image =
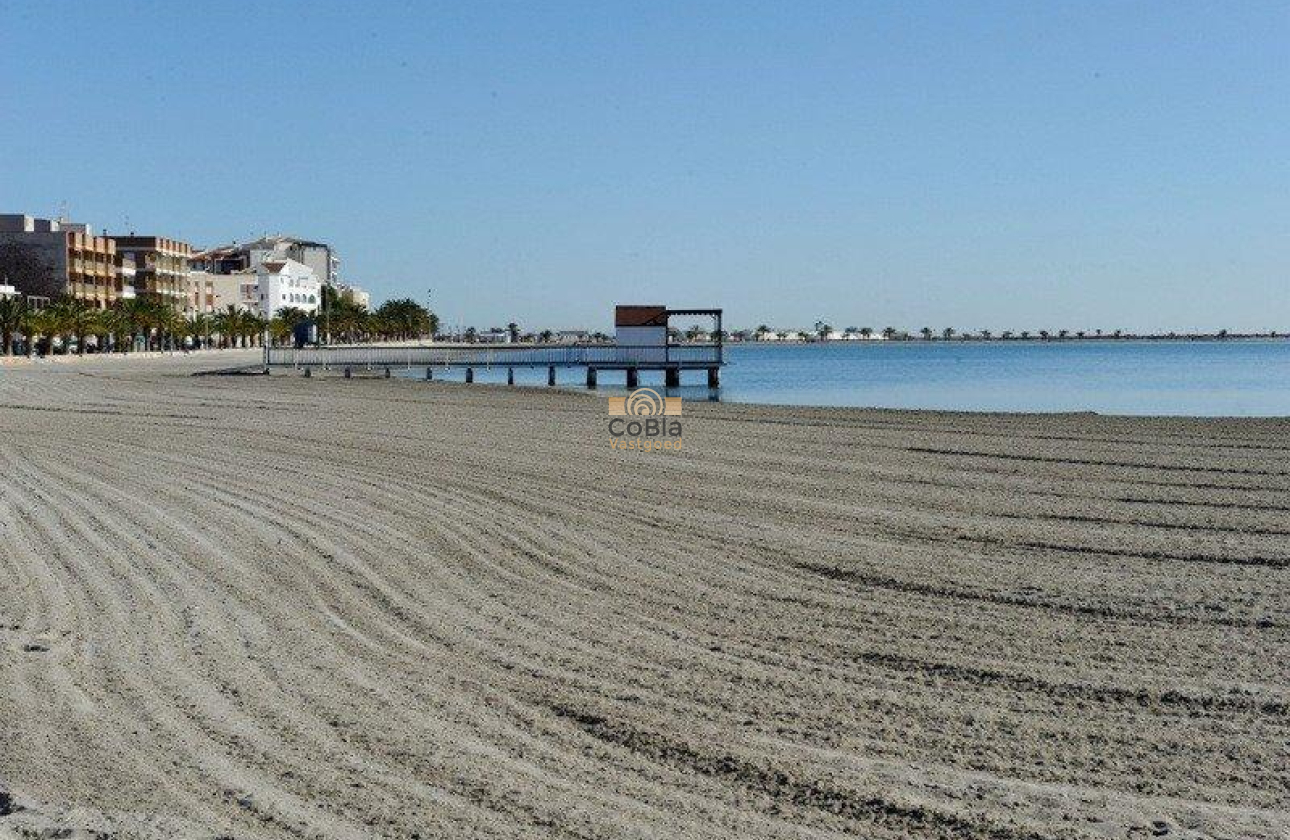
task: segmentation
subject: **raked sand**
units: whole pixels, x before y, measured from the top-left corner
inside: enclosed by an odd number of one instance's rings
[[[647,454],[610,450],[604,399],[581,394],[377,379],[188,376],[196,368],[230,363],[233,356],[27,365],[0,369],[0,837],[609,838],[881,838],[1290,837],[1290,423],[795,409],[686,403],[682,452]]]

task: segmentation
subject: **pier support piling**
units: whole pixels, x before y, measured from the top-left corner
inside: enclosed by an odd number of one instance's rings
[[[586,374],[586,387],[589,389],[596,389],[597,385],[597,369],[588,366]]]
[[[707,377],[708,387],[711,389],[715,389],[720,387],[719,374],[719,368],[713,367],[707,369]]]
[[[431,367],[427,367],[425,373],[425,381],[433,381],[433,370]]]
[[[514,379],[514,369],[508,367],[507,372],[507,385],[512,386],[515,384]]]
[[[311,378],[311,368],[305,366],[303,374],[304,378]]]
[[[674,367],[665,369],[665,387],[670,388],[676,388],[680,386],[680,369]]]
[[[634,368],[626,368],[626,387],[630,389],[635,389],[639,387],[639,376],[638,369]]]
[[[552,386],[552,387],[556,385],[556,368],[553,366],[548,366],[548,386]]]
[[[384,378],[388,379],[391,378],[391,369],[388,367],[384,367]]]
[[[344,369],[344,378],[348,379],[352,378],[352,370],[349,366]]]
[[[465,382],[469,384],[474,382],[474,371],[473,367],[467,367],[465,374]]]

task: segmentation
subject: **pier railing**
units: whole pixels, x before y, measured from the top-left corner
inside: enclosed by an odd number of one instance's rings
[[[638,347],[611,345],[526,346],[504,345],[474,347],[399,346],[291,347],[268,348],[265,353],[265,363],[272,366],[317,367],[580,367],[615,369],[638,368],[708,368],[724,364],[721,343],[697,345],[678,345]]]

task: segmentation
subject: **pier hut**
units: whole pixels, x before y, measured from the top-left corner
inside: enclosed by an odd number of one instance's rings
[[[620,351],[620,361],[625,367],[628,388],[638,387],[638,371],[663,369],[667,388],[680,386],[680,374],[683,369],[696,368],[707,370],[709,387],[719,387],[719,369],[722,364],[722,309],[670,309],[662,305],[618,305],[615,309],[615,328],[616,346]],[[711,342],[671,345],[669,337],[670,319],[674,316],[690,316],[711,317],[714,322]],[[710,357],[716,361],[712,364],[704,364],[705,353],[688,353],[693,349],[703,350],[710,347],[716,352]],[[589,384],[594,380],[589,368]],[[634,360],[640,361],[635,365],[630,364]]]

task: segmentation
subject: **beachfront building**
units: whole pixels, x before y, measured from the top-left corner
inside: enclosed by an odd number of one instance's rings
[[[291,259],[275,259],[262,262],[255,273],[256,283],[253,293],[258,304],[259,316],[268,319],[275,317],[284,308],[296,308],[312,315],[320,310],[322,291],[322,283],[311,267]]]
[[[180,311],[185,310],[189,292],[189,260],[193,249],[189,244],[172,238],[152,235],[137,235],[133,233],[126,235],[112,235],[117,251],[133,259],[135,270],[134,294],[167,304]]]
[[[350,284],[340,283],[338,286],[338,294],[340,298],[347,301],[364,310],[370,310],[370,293],[360,287]]]
[[[208,273],[189,271],[186,278],[183,310],[185,317],[190,319],[196,316],[212,314],[216,308],[216,299],[214,291],[214,277]]]
[[[246,270],[227,274],[211,274],[207,272],[193,272],[209,277],[212,285],[215,312],[224,312],[230,306],[242,311],[259,313],[259,288],[257,272]]]
[[[133,255],[117,251],[115,258],[115,269],[121,283],[119,300],[130,300],[136,297],[135,287],[136,273],[136,266]]]
[[[36,218],[22,214],[0,214],[0,283],[13,286],[16,292],[31,301],[44,301],[63,296],[79,299],[98,308],[105,308],[123,297],[123,283],[117,267],[118,246],[111,238],[95,235],[90,225],[68,221]]]
[[[329,244],[282,235],[274,235],[243,243],[236,242],[196,252],[191,257],[192,268],[215,274],[227,275],[243,271],[256,271],[267,261],[289,260],[308,266],[319,281],[334,286],[338,283],[339,259]]]

